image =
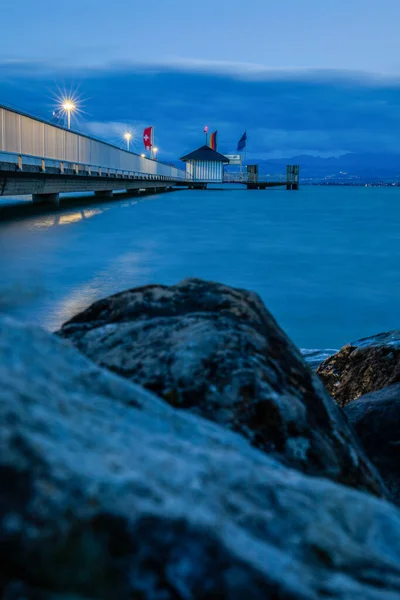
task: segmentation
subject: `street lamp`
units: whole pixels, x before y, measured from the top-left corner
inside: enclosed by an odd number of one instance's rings
[[[145,158],[145,154],[142,153],[141,156],[143,158]]]
[[[124,137],[127,143],[127,149],[129,152],[130,145],[130,141],[132,137],[132,134],[130,132],[126,132],[124,135]]]
[[[71,112],[73,112],[76,108],[76,106],[72,100],[71,100],[66,99],[62,105],[62,107],[67,114],[68,122],[68,129],[70,129],[71,123]]]
[[[157,147],[154,147],[153,150],[154,159],[156,160],[158,149]]]

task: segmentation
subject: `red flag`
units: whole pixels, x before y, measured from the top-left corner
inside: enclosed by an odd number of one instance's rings
[[[153,136],[153,128],[152,126],[144,129],[143,137],[143,141],[145,149],[149,149],[152,147],[153,143],[152,144]]]

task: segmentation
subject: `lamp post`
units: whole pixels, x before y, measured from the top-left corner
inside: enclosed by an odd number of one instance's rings
[[[124,135],[125,141],[126,139],[127,147],[127,151],[129,151],[130,147],[130,141],[132,137],[132,134],[130,132],[126,132]]]
[[[75,104],[70,100],[65,100],[62,106],[63,109],[67,114],[68,129],[70,129],[71,125],[71,112],[73,112],[76,108]]]
[[[155,147],[153,149],[153,155],[155,160],[157,160],[157,155],[158,149],[159,148]]]

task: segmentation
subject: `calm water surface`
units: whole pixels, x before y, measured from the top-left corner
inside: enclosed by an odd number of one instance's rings
[[[185,191],[149,197],[144,201],[128,200],[76,210],[72,209],[56,215],[37,216],[0,224],[0,311],[31,321],[52,330],[96,299],[127,288],[150,283],[173,284],[191,275],[257,291],[281,325],[300,347],[339,347],[352,339],[400,327],[400,188],[375,188],[303,187],[299,192],[227,190]]]

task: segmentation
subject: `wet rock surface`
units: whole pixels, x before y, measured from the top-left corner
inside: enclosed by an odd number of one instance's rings
[[[344,411],[357,433],[369,457],[377,467],[385,483],[397,504],[400,504],[400,384],[395,384],[386,388],[363,396],[358,399],[347,404]]]
[[[3,600],[180,600],[203,599],[338,600],[397,600],[400,596],[400,513],[393,505],[371,495],[285,467],[270,456],[251,447],[245,438],[187,411],[176,410],[138,386],[96,366],[66,342],[35,327],[23,326],[10,319],[0,319],[0,486],[0,592]]]
[[[170,287],[156,285],[130,290],[97,302],[63,326],[58,335],[70,340],[80,350],[97,363],[153,391],[175,407],[188,410],[240,433],[254,446],[272,455],[283,463],[313,475],[321,475],[357,488],[371,491],[379,495],[384,494],[379,476],[369,462],[335,404],[325,391],[320,381],[304,363],[301,354],[279,327],[256,294],[201,280],[191,279]]]
[[[397,330],[362,339],[345,346],[336,354],[324,361],[317,369],[317,373],[333,398],[342,406],[355,399],[365,394],[384,388],[400,381],[400,331]]]

